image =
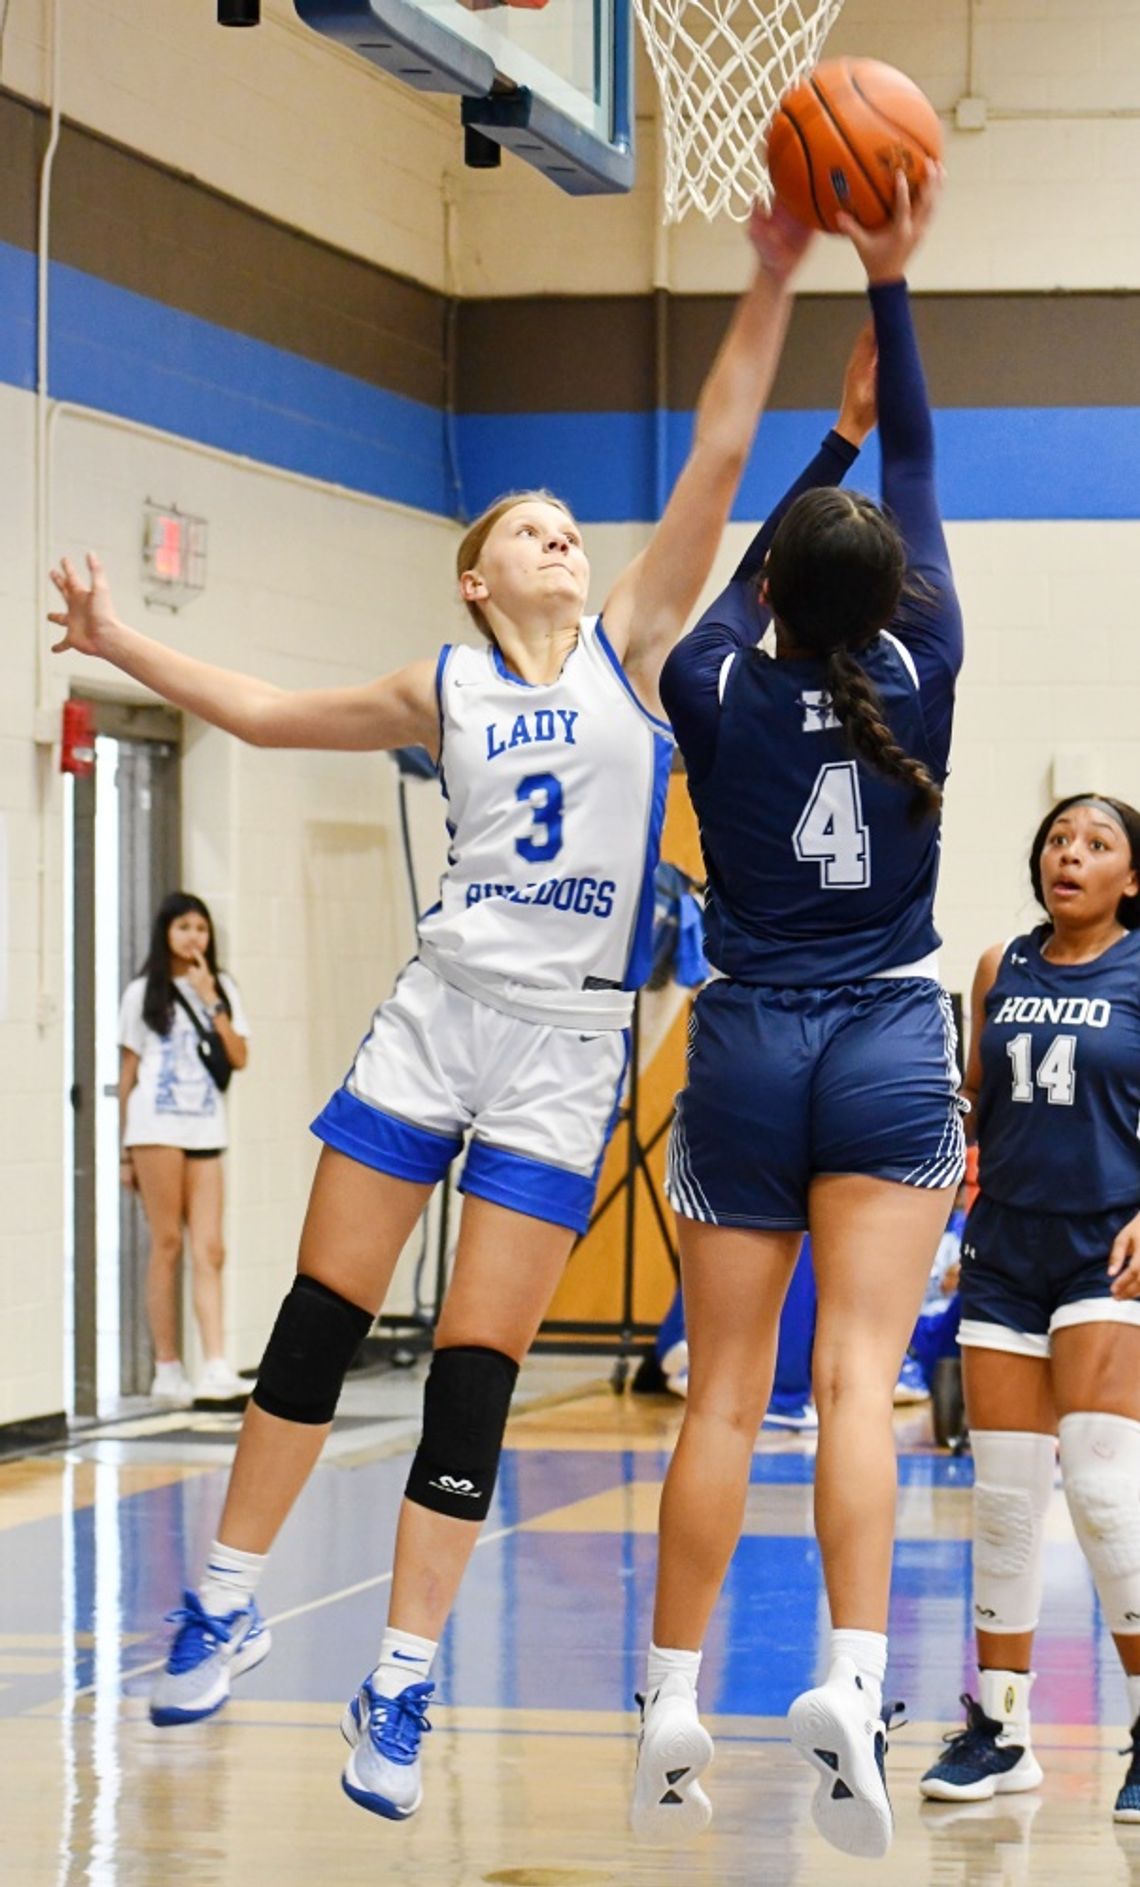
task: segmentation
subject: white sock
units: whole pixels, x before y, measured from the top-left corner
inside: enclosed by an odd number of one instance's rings
[[[1003,1730],[1018,1742],[1028,1746],[1030,1730],[1030,1694],[1034,1681],[1034,1673],[1016,1672],[994,1667],[979,1669],[979,1700],[986,1715],[1002,1724]]]
[[[646,1695],[651,1696],[661,1685],[667,1677],[681,1675],[689,1683],[695,1698],[702,1656],[701,1651],[663,1648],[651,1643],[648,1651],[646,1689]]]
[[[1135,1724],[1140,1715],[1140,1675],[1126,1675],[1126,1681],[1129,1707],[1130,1727]]]
[[[268,1556],[239,1550],[214,1540],[208,1553],[205,1571],[199,1589],[199,1597],[204,1608],[212,1616],[225,1617],[250,1603]]]
[[[425,1681],[429,1677],[438,1642],[387,1626],[383,1635],[378,1663],[372,1675],[373,1686],[382,1696],[395,1697],[411,1684]]]
[[[871,1704],[873,1717],[879,1717],[882,1705],[882,1688],[885,1677],[887,1658],[887,1638],[885,1634],[853,1629],[840,1628],[832,1630],[830,1654],[832,1664],[840,1656],[850,1659],[855,1665]]]

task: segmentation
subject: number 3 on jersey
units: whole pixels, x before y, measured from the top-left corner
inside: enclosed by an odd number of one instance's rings
[[[839,889],[867,888],[871,881],[870,834],[863,820],[857,770],[854,761],[825,763],[820,769],[792,837],[797,858],[804,863],[818,863],[821,887]]]
[[[563,797],[561,783],[555,775],[546,772],[527,775],[517,786],[516,799],[530,805],[534,823],[530,832],[516,843],[515,850],[528,863],[548,862],[556,856],[562,845]]]

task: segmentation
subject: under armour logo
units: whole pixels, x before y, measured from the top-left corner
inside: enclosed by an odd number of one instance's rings
[[[442,1475],[430,1484],[441,1491],[466,1497],[478,1497],[479,1491],[470,1480],[452,1477],[448,1475]]]
[[[840,723],[833,710],[831,695],[826,690],[805,689],[798,698],[798,703],[803,710],[802,732],[815,732],[839,727]]]

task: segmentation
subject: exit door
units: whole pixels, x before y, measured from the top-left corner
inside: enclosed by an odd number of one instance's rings
[[[95,702],[96,760],[94,774],[75,779],[73,799],[73,1044],[74,1411],[81,1416],[102,1413],[124,1396],[147,1393],[153,1370],[145,1311],[146,1227],[136,1194],[123,1191],[119,1182],[118,1053],[117,1022],[122,991],[143,966],[156,906],[180,882],[179,716],[166,708]]]

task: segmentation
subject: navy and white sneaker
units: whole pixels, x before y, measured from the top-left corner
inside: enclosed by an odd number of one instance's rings
[[[987,1716],[980,1703],[964,1692],[960,1699],[966,1714],[965,1728],[947,1735],[945,1754],[920,1778],[921,1795],[932,1801],[975,1801],[1037,1789],[1043,1780],[1043,1772],[1027,1740],[1021,1740],[999,1719]],[[1140,1820],[1140,1768],[1137,1772],[1137,1819]],[[1138,1766],[1135,1754],[1132,1768]]]
[[[637,1840],[666,1845],[695,1836],[707,1828],[712,1818],[712,1805],[699,1780],[713,1759],[713,1739],[699,1721],[694,1688],[682,1674],[667,1676],[648,1698],[639,1696],[641,1719],[630,1826]]]
[[[417,1811],[422,1801],[420,1750],[422,1736],[431,1731],[426,1712],[435,1687],[429,1680],[408,1686],[393,1699],[379,1693],[369,1676],[347,1706],[341,1722],[342,1734],[353,1749],[342,1775],[342,1789],[355,1803],[371,1812],[393,1820],[407,1819]]]
[[[214,1714],[229,1698],[231,1679],[256,1667],[270,1651],[272,1639],[254,1600],[224,1616],[209,1615],[194,1590],[185,1590],[183,1605],[166,1615],[166,1621],[177,1627],[163,1672],[158,1676],[150,1696],[150,1716],[153,1724],[165,1726],[195,1722]]]
[[[1140,1823],[1140,1717],[1132,1727],[1130,1748],[1122,1753],[1130,1756],[1129,1768],[1124,1782],[1116,1798],[1113,1814],[1114,1821],[1122,1823]]]
[[[853,1660],[843,1656],[836,1658],[826,1682],[795,1699],[788,1714],[792,1744],[819,1773],[820,1779],[812,1804],[812,1816],[819,1833],[839,1851],[862,1858],[882,1858],[889,1849],[893,1834],[893,1816],[885,1779],[886,1734],[899,1704],[887,1706],[881,1715],[875,1714]]]

